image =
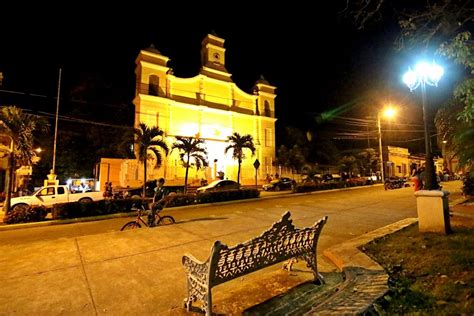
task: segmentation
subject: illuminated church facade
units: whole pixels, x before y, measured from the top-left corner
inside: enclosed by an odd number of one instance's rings
[[[249,150],[244,150],[246,157],[242,163],[241,176],[241,183],[255,183],[255,174],[254,163],[257,158],[261,164],[258,171],[259,179],[263,179],[267,173],[271,174],[274,169],[273,164],[275,160],[275,88],[262,77],[255,83],[251,94],[242,91],[231,79],[231,74],[226,70],[224,39],[208,34],[202,42],[200,73],[191,78],[178,78],[173,73],[173,69],[168,66],[169,58],[163,55],[153,46],[147,49],[141,50],[136,60],[136,92],[133,102],[135,106],[135,128],[141,122],[150,127],[157,126],[165,132],[166,141],[171,148],[176,136],[197,137],[204,140],[208,155],[209,166],[199,171],[190,168],[189,182],[205,179],[211,182],[221,170],[227,179],[237,180],[237,161],[233,160],[231,150],[225,155],[225,147],[229,145],[227,139],[234,131],[242,135],[252,135],[257,150],[253,157]],[[180,163],[178,151],[174,150],[165,158],[161,167],[156,170],[153,159],[149,161],[147,179],[165,178],[168,183],[184,183],[185,169]],[[143,181],[143,168],[137,160],[126,160],[121,167],[121,185],[141,185]]]

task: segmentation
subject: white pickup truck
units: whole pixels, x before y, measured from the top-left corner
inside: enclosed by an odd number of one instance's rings
[[[59,203],[78,202],[90,202],[104,199],[103,192],[71,193],[67,185],[60,185],[56,186],[48,186],[42,187],[29,196],[16,197],[11,199],[11,209],[13,210],[22,208],[26,206],[44,206],[50,209],[55,204]]]

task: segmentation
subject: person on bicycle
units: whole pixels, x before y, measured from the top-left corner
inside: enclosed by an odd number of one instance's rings
[[[152,206],[151,211],[148,217],[148,223],[150,227],[154,227],[155,225],[155,216],[158,210],[160,211],[163,209],[163,205],[164,199],[168,194],[168,190],[164,187],[165,179],[161,177],[158,181],[157,187],[155,188],[155,192]]]

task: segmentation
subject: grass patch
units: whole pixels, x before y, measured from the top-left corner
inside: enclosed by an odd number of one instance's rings
[[[474,315],[474,227],[454,227],[454,233],[449,235],[426,233],[420,234],[416,224],[393,234],[374,241],[364,246],[362,250],[383,266],[389,275],[389,293],[375,303],[374,309],[377,313],[390,315],[395,314],[448,315]]]

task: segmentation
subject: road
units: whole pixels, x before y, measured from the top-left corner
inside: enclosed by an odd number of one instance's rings
[[[262,213],[273,213],[275,221],[286,211],[301,213],[303,217],[297,216],[306,224],[328,214],[329,219],[326,229],[337,231],[339,226],[345,228],[336,234],[344,238],[360,235],[368,230],[374,229],[394,222],[407,217],[416,217],[415,199],[411,188],[385,191],[379,186],[349,190],[322,192],[316,194],[294,195],[288,194],[281,198],[266,199],[228,204],[207,206],[200,206],[177,210],[169,209],[163,213],[173,215],[179,225],[185,227],[186,223],[198,221],[218,225],[231,215],[258,221]],[[98,234],[118,231],[130,218],[117,218],[107,220],[41,227],[7,231],[0,231],[0,245],[11,244],[21,244],[33,242]],[[268,192],[266,196],[272,196]]]

